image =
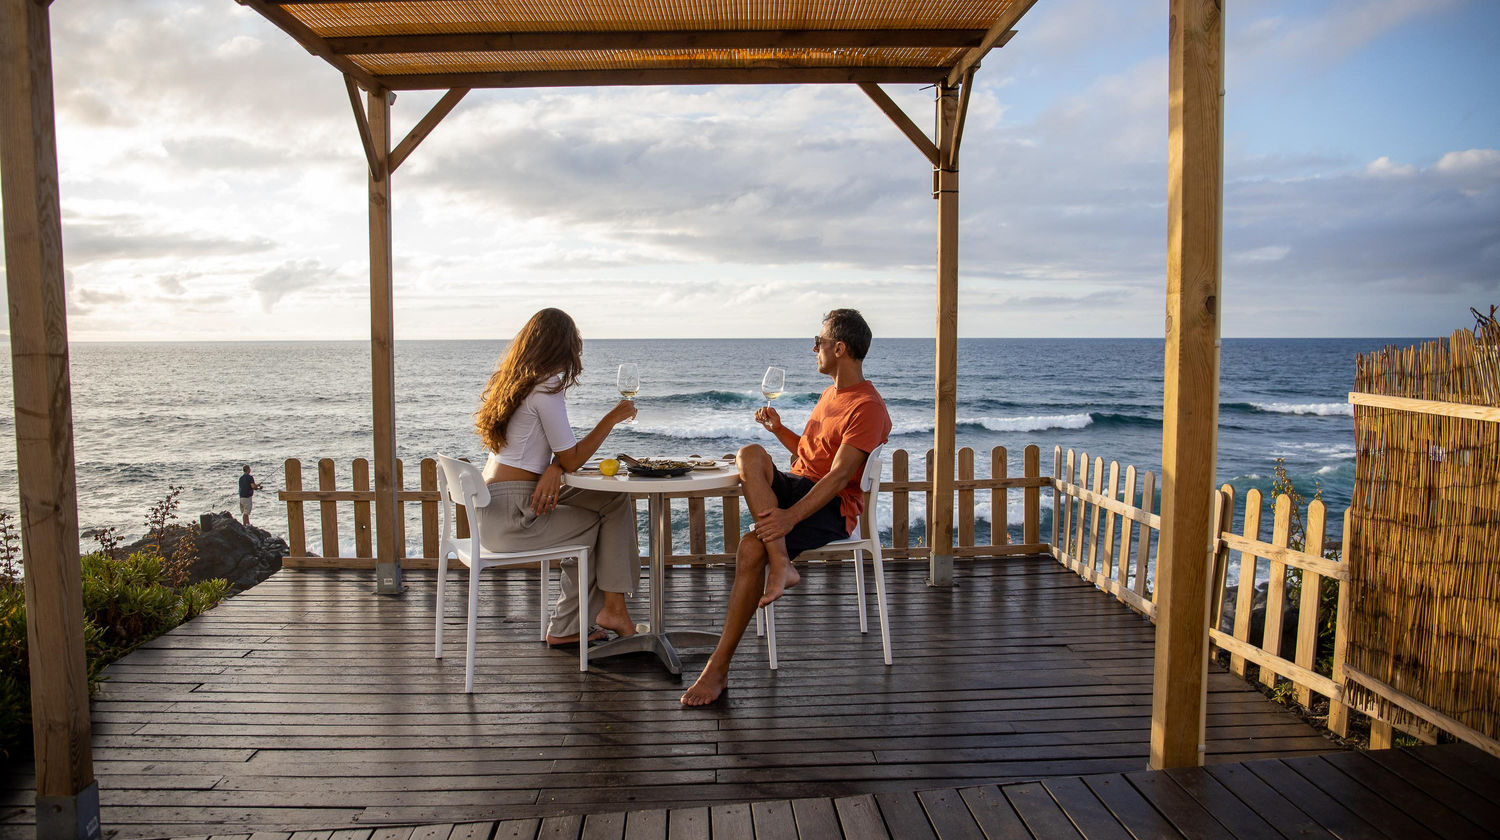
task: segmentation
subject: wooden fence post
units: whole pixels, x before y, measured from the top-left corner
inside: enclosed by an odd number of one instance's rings
[[[421,504],[421,510],[423,541],[423,556],[427,558],[436,558],[440,549],[438,512],[438,501],[424,500]],[[421,462],[421,491],[434,494],[437,490],[436,471],[436,461],[432,458],[424,458]]]
[[[1010,543],[1008,535],[1008,488],[1003,487],[990,490],[991,512],[991,545],[1005,545]],[[1008,454],[1005,447],[998,446],[991,449],[991,476],[1002,480],[1008,478]]]
[[[975,513],[974,509],[975,495],[972,485],[966,485],[957,490],[957,515],[958,523],[957,546],[968,547],[975,545]],[[962,482],[972,482],[974,478],[974,450],[970,447],[962,447],[958,453],[958,479]]]
[[[1335,618],[1335,629],[1332,671],[1332,679],[1342,689],[1346,687],[1345,660],[1349,637],[1348,625],[1350,612],[1350,580],[1339,580],[1338,594]],[[1328,720],[1328,728],[1341,737],[1347,736],[1349,719],[1349,707],[1338,699],[1331,699]],[[1342,561],[1346,570],[1350,568],[1351,526],[1350,510],[1346,509],[1343,522]]]
[[[1143,597],[1149,597],[1154,603],[1157,586],[1155,575],[1159,570],[1159,565],[1151,562],[1151,548],[1153,529],[1148,525],[1143,525],[1138,546],[1137,567],[1137,577],[1135,583],[1135,591]],[[1149,470],[1145,475],[1143,482],[1141,508],[1148,517],[1152,514],[1155,503],[1156,474]]]
[[[1261,643],[1261,648],[1276,657],[1281,657],[1281,641],[1285,602],[1286,564],[1272,560],[1270,564],[1270,573],[1264,618],[1264,631]],[[1288,495],[1277,495],[1275,503],[1272,544],[1279,548],[1288,548],[1290,537],[1291,502]],[[1274,686],[1277,676],[1271,669],[1261,668],[1259,672],[1259,681],[1265,686]]]
[[[1051,544],[1055,552],[1062,549],[1060,538],[1060,525],[1063,513],[1064,497],[1061,487],[1061,483],[1065,478],[1062,450],[1060,446],[1054,446],[1053,482],[1053,506]]]
[[[1255,555],[1241,551],[1234,624],[1232,630],[1234,638],[1240,641],[1248,641],[1250,622],[1258,560]],[[1260,541],[1261,522],[1263,506],[1263,496],[1259,489],[1253,488],[1247,491],[1243,524],[1243,536],[1249,540]],[[1247,671],[1244,657],[1231,654],[1230,669],[1235,675],[1243,677]]]
[[[369,558],[373,556],[373,550],[371,524],[371,503],[366,500],[355,500],[354,505],[355,556],[359,558]],[[370,474],[369,461],[364,458],[356,458],[353,463],[353,489],[357,492],[370,492]]]
[[[304,503],[299,500],[287,500],[287,514],[289,545],[289,553],[295,557],[307,557],[304,511]],[[300,460],[290,457],[285,463],[285,484],[287,493],[300,493],[302,489]]]
[[[1296,664],[1310,670],[1314,669],[1318,636],[1322,577],[1314,572],[1301,569],[1301,591],[1300,595],[1296,647],[1294,660]],[[1318,557],[1322,557],[1326,528],[1326,505],[1316,498],[1310,505],[1307,513],[1304,552]],[[1311,706],[1311,690],[1299,684],[1295,690],[1296,701],[1304,707]]]
[[[892,492],[892,530],[893,534],[892,549],[908,549],[910,545],[910,504],[907,483],[910,477],[908,451],[898,448],[892,455],[892,478],[897,487]]]
[[[1040,544],[1040,502],[1041,486],[1032,483],[1023,490],[1023,543],[1030,545]],[[1035,445],[1028,445],[1023,451],[1023,477],[1034,480],[1040,479],[1040,449]],[[1054,524],[1056,519],[1056,510],[1054,505]]]
[[[1119,541],[1116,580],[1121,589],[1128,589],[1130,585],[1131,557],[1130,547],[1134,522],[1130,517],[1122,516],[1120,520],[1121,524],[1121,535]],[[1135,465],[1129,465],[1126,470],[1124,479],[1123,498],[1126,504],[1132,507],[1136,506],[1137,475]]]
[[[338,532],[337,503],[330,500],[319,501],[321,520],[321,538],[323,557],[334,558],[341,556],[339,547]],[[332,492],[337,490],[334,461],[329,458],[321,458],[318,463],[319,492]]]
[[[1114,511],[1106,509],[1104,513],[1106,521],[1105,526],[1105,534],[1100,557],[1100,566],[1099,570],[1101,582],[1114,576],[1114,569],[1115,523],[1117,515]],[[1109,469],[1106,494],[1111,501],[1118,501],[1120,471],[1118,461],[1111,461]]]

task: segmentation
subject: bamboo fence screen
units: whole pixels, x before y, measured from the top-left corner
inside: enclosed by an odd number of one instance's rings
[[[1500,409],[1500,331],[1489,321],[1472,332],[1459,330],[1450,339],[1404,349],[1393,348],[1358,358],[1354,402],[1357,466],[1346,541],[1350,561],[1351,601],[1349,641],[1344,667],[1346,700],[1401,728],[1432,722],[1461,735],[1500,737]]]

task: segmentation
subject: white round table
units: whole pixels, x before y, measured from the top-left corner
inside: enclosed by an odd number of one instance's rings
[[[739,478],[733,462],[720,460],[725,465],[715,469],[695,469],[683,476],[668,478],[648,478],[630,475],[624,470],[614,476],[605,476],[595,471],[583,471],[565,474],[563,481],[568,486],[597,491],[648,495],[649,517],[650,593],[650,630],[612,640],[589,649],[589,660],[642,651],[655,653],[672,674],[680,675],[683,669],[675,646],[692,647],[716,645],[719,638],[718,632],[690,629],[667,631],[664,624],[663,601],[666,550],[671,538],[669,497],[738,486]]]

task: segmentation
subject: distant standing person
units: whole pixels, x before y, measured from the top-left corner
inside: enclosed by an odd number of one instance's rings
[[[239,478],[239,505],[242,516],[243,525],[250,526],[250,516],[253,506],[253,495],[255,490],[262,489],[261,485],[253,478],[250,465],[243,465],[243,473]]]

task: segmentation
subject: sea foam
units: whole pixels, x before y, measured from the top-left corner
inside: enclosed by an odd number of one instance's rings
[[[1251,403],[1252,407],[1259,411],[1273,413],[1326,416],[1353,416],[1353,405],[1345,402],[1309,403],[1297,404],[1272,402],[1274,403]]]

